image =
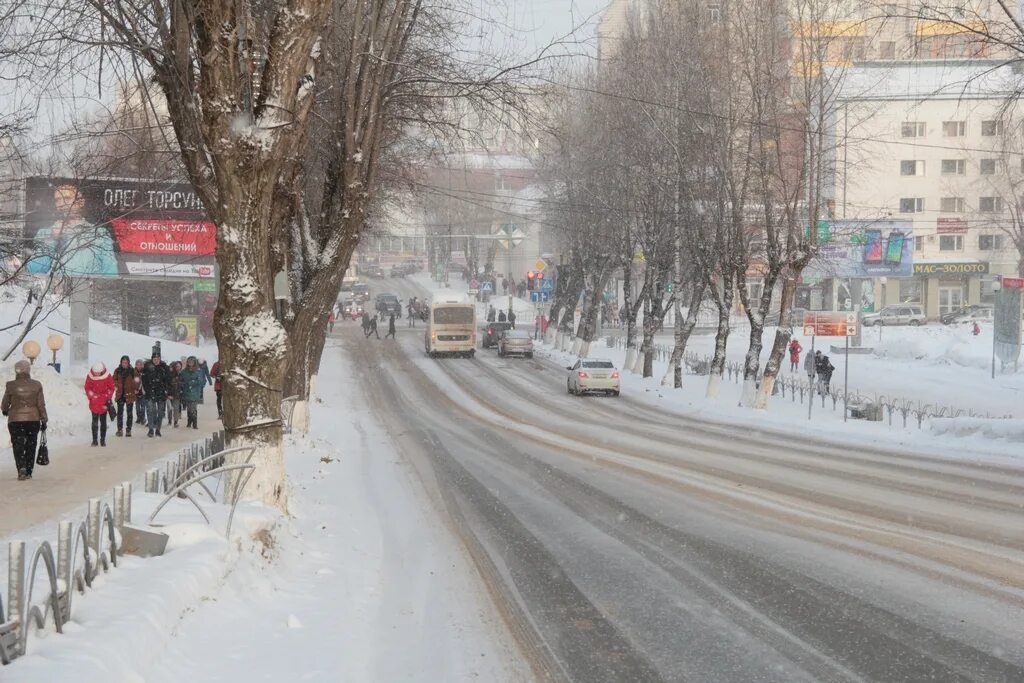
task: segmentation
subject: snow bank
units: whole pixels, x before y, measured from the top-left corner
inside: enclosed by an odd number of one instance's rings
[[[874,348],[874,355],[883,358],[908,361],[923,361],[932,365],[953,365],[965,367],[987,369],[991,367],[992,343],[992,325],[982,325],[981,335],[973,336],[970,326],[929,325],[918,328],[908,327],[894,328],[890,327],[877,330],[870,328],[864,331],[864,344]]]
[[[928,421],[927,425],[929,432],[936,435],[960,437],[973,436],[980,436],[990,439],[997,439],[1018,444],[1021,448],[1024,443],[1024,419],[989,419],[974,417],[957,417],[955,418],[934,418]]]

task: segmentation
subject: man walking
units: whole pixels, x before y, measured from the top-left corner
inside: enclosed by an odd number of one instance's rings
[[[377,339],[380,339],[377,327],[377,318],[373,317],[369,319],[365,335],[367,339],[371,334],[377,337]]]
[[[396,340],[395,333],[396,335],[395,316],[392,312],[389,317],[388,326],[388,331],[385,337],[386,340],[389,337]]]
[[[138,397],[137,373],[131,363],[129,356],[121,356],[119,367],[115,369],[113,375],[115,386],[115,401],[117,408],[117,426],[116,437],[124,436],[131,437],[133,418],[134,405]],[[125,413],[127,413],[127,422],[125,431]]]
[[[187,421],[186,428],[198,429],[197,421],[198,417],[197,407],[202,393],[205,382],[203,375],[199,368],[195,357],[191,356],[187,359],[185,368],[179,374],[179,389],[184,400],[186,409]]]
[[[142,384],[147,398],[148,437],[161,437],[161,427],[164,414],[166,410],[166,401],[171,380],[169,367],[162,361],[160,352],[154,352],[150,362],[145,365],[142,376]]]
[[[510,324],[511,329],[515,329],[516,316],[514,311],[510,307],[507,319]]]

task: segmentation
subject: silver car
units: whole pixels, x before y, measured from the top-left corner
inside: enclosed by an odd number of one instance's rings
[[[502,333],[498,343],[498,354],[503,357],[511,355],[521,355],[527,358],[532,358],[534,349],[533,341],[529,333],[525,330],[519,330],[509,329]]]
[[[917,326],[927,324],[927,317],[920,305],[902,304],[897,304],[884,307],[878,312],[864,315],[862,321],[863,327],[878,326],[904,325]]]
[[[567,393],[575,395],[582,395],[586,393],[602,392],[618,397],[620,393],[620,374],[611,361],[603,359],[580,359],[572,366],[567,367],[569,374],[567,381]]]

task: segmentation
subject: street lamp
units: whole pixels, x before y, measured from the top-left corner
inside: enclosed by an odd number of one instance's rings
[[[52,351],[52,362],[51,364],[58,373],[60,371],[60,367],[57,362],[57,352],[62,349],[64,342],[63,336],[54,334],[47,337],[47,347]]]
[[[34,364],[34,360],[37,358],[41,351],[40,345],[35,340],[29,340],[23,344],[22,349],[25,356],[30,360],[30,364]]]

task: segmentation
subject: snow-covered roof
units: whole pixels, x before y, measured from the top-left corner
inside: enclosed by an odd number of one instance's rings
[[[877,62],[846,68],[841,81],[841,99],[880,99],[895,100],[1004,98],[1013,93],[1024,83],[1022,76],[1001,60],[965,60],[953,61]]]

